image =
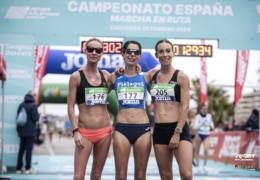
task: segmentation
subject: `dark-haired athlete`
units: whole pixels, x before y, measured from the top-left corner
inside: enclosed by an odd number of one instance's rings
[[[173,45],[169,40],[160,40],[155,47],[155,55],[158,59],[161,65],[161,70],[152,69],[148,73],[152,78],[150,94],[151,94],[154,105],[155,113],[155,124],[153,136],[153,142],[155,154],[161,178],[161,180],[169,180],[173,178],[172,168],[173,150],[179,167],[180,175],[182,180],[192,180],[192,145],[189,131],[189,127],[186,121],[189,107],[190,96],[189,89],[189,78],[185,73],[177,69],[172,66],[172,60],[174,56]]]
[[[123,50],[122,55],[125,61],[125,69],[122,75],[117,76],[113,72],[109,77],[108,85],[113,87],[116,93],[119,111],[117,117],[115,129],[114,133],[113,146],[116,170],[116,180],[120,180],[127,179],[127,170],[129,157],[131,149],[133,145],[133,150],[135,166],[134,180],[142,180],[146,179],[146,170],[151,148],[151,136],[149,120],[145,108],[145,104],[147,89],[147,84],[150,80],[148,74],[140,73],[136,73],[136,66],[141,57],[141,44],[136,41],[127,41],[123,46]]]

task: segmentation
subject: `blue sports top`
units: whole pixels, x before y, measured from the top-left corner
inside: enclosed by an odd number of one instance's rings
[[[144,77],[143,73],[140,73],[133,77],[128,77],[122,74],[120,76],[116,76],[116,79],[114,83],[114,89],[116,93],[119,111],[120,109],[133,108],[137,108],[144,109],[145,107],[145,102],[147,87],[146,81]]]
[[[180,87],[177,82],[177,78],[179,71],[180,70],[175,70],[175,71],[170,81],[170,82],[163,84],[157,84],[157,83],[156,79],[158,74],[160,71],[160,70],[153,75],[152,80],[152,84],[150,92],[152,100],[152,102],[167,102],[172,101],[181,102],[181,94]]]

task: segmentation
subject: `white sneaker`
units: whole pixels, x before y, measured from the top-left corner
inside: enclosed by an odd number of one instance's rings
[[[205,167],[203,167],[203,170],[206,174],[208,171],[209,170]]]
[[[31,168],[32,169],[26,170],[25,169],[24,174],[37,174],[37,171]]]
[[[198,165],[197,168],[196,168],[198,173],[201,173],[201,169]]]
[[[22,172],[22,170],[16,170],[16,174],[21,174]]]

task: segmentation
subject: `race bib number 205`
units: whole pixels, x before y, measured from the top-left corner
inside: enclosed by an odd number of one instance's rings
[[[151,88],[151,91],[150,91],[153,102],[158,102],[171,101],[175,101],[175,95],[174,88],[175,84],[153,84]]]

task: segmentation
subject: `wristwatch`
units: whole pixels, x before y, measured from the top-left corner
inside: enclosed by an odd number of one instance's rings
[[[176,127],[175,130],[176,133],[181,134],[182,133],[182,129],[180,127]]]

